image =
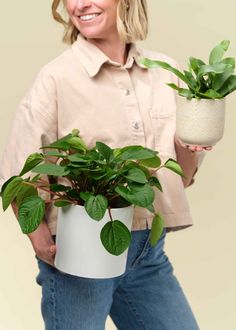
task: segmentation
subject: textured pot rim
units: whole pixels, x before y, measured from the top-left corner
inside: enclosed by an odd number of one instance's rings
[[[209,99],[203,98],[199,99],[193,98],[190,100],[189,100],[185,97],[181,96],[177,94],[177,98],[183,100],[183,99],[187,102],[192,102],[190,103],[197,102],[195,103],[206,102],[210,102],[208,103],[216,102],[220,103],[225,102],[226,98],[226,97],[219,99]]]

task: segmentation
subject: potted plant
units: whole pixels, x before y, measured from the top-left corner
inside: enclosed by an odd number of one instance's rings
[[[163,164],[158,156],[158,152],[138,145],[112,149],[104,143],[97,141],[95,146],[88,148],[80,136],[78,130],[74,129],[71,133],[47,146],[43,146],[44,152],[29,155],[19,175],[12,176],[4,183],[1,193],[3,208],[4,212],[15,199],[18,207],[18,219],[22,232],[27,234],[37,229],[44,217],[46,206],[51,203],[58,207],[57,238],[57,251],[55,259],[55,264],[58,269],[64,272],[79,276],[94,278],[107,278],[117,276],[125,272],[127,250],[131,241],[131,228],[133,213],[133,207],[137,205],[148,209],[154,215],[150,239],[150,243],[153,247],[157,242],[163,230],[163,220],[160,214],[156,213],[153,206],[155,194],[154,187],[162,191],[161,185],[156,175],[157,171],[164,167],[184,177],[182,169],[175,160],[169,159]],[[50,194],[50,198],[42,198],[39,194],[40,190]],[[30,176],[24,178],[23,176],[30,172]],[[45,175],[49,178],[54,180],[45,180]],[[58,182],[63,180],[63,184]]]
[[[176,132],[178,137],[187,144],[195,144],[203,146],[213,146],[222,138],[224,130],[225,116],[225,97],[231,93],[236,89],[236,75],[234,75],[235,63],[235,59],[231,57],[223,58],[224,54],[228,49],[230,42],[229,40],[223,40],[220,44],[213,48],[209,56],[209,63],[207,64],[200,59],[193,57],[189,57],[189,71],[184,70],[183,73],[168,63],[161,61],[144,58],[140,63],[149,68],[155,68],[159,67],[172,72],[183,82],[183,86],[178,86],[173,83],[166,83],[172,88],[178,91],[177,99],[176,120]]]

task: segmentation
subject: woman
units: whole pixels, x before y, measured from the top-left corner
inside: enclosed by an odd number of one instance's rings
[[[53,17],[64,25],[66,30],[64,40],[73,46],[42,68],[30,90],[22,100],[16,113],[9,141],[3,156],[0,176],[2,184],[8,177],[19,173],[25,159],[29,154],[63,136],[75,128],[79,129],[81,135],[88,145],[93,145],[95,141],[100,140],[115,148],[133,144],[139,144],[159,151],[162,159],[171,157],[176,158],[184,170],[186,178],[182,180],[179,176],[164,169],[160,172],[160,178],[165,194],[157,193],[155,204],[165,220],[165,229],[156,247],[152,248],[149,243],[151,219],[147,211],[136,207],[132,228],[132,243],[129,249],[126,272],[121,276],[110,279],[90,279],[77,277],[62,273],[54,267],[54,258],[56,251],[56,208],[48,209],[45,221],[29,236],[37,258],[40,271],[36,279],[38,284],[42,286],[42,314],[47,330],[57,329],[68,330],[100,330],[104,329],[106,319],[109,314],[119,330],[159,329],[172,330],[194,330],[199,329],[190,307],[176,278],[173,274],[173,268],[163,250],[166,232],[185,228],[193,224],[183,188],[193,183],[195,174],[204,154],[204,150],[211,150],[210,146],[206,148],[183,144],[175,134],[175,93],[165,83],[171,81],[180,84],[174,75],[161,69],[145,69],[139,62],[139,58],[146,57],[167,61],[171,64],[177,66],[176,62],[166,55],[138,49],[135,42],[146,38],[148,27],[146,0],[54,0],[52,6]],[[69,17],[68,22],[63,19],[58,12],[59,5],[64,5]],[[13,202],[12,207],[17,216],[17,209]]]

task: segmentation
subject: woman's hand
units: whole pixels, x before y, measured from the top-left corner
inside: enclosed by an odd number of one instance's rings
[[[54,262],[56,251],[56,246],[52,238],[51,233],[48,226],[46,222],[42,222],[36,230],[28,235],[28,236],[31,241],[33,247],[36,254],[40,259],[54,267],[55,267]]]
[[[205,147],[197,145],[187,144],[186,144],[180,140],[180,139],[175,133],[174,139],[176,144],[186,149],[188,149],[192,151],[193,152],[201,151],[205,150],[209,151],[212,150],[213,147],[211,146],[205,146]]]
[[[202,147],[202,146],[186,144],[180,140],[178,136],[175,134],[174,138],[175,146],[177,161],[180,165],[185,175],[182,179],[184,184],[184,188],[190,186],[194,181],[194,177],[198,169],[199,165],[199,159],[202,155],[197,152],[204,151],[208,151],[212,150],[212,146],[210,146]]]
[[[56,246],[51,235],[51,233],[48,226],[46,222],[42,222],[36,230],[28,235],[29,239],[30,239],[35,252],[38,257],[42,260],[54,267],[55,267],[54,262],[56,251]],[[17,219],[18,219],[18,209],[15,199],[11,204],[14,213]]]

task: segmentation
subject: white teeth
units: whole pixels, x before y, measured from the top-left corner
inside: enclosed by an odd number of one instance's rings
[[[88,21],[92,19],[93,19],[99,15],[100,14],[90,14],[92,15],[88,15],[80,16],[80,19],[84,21]]]

